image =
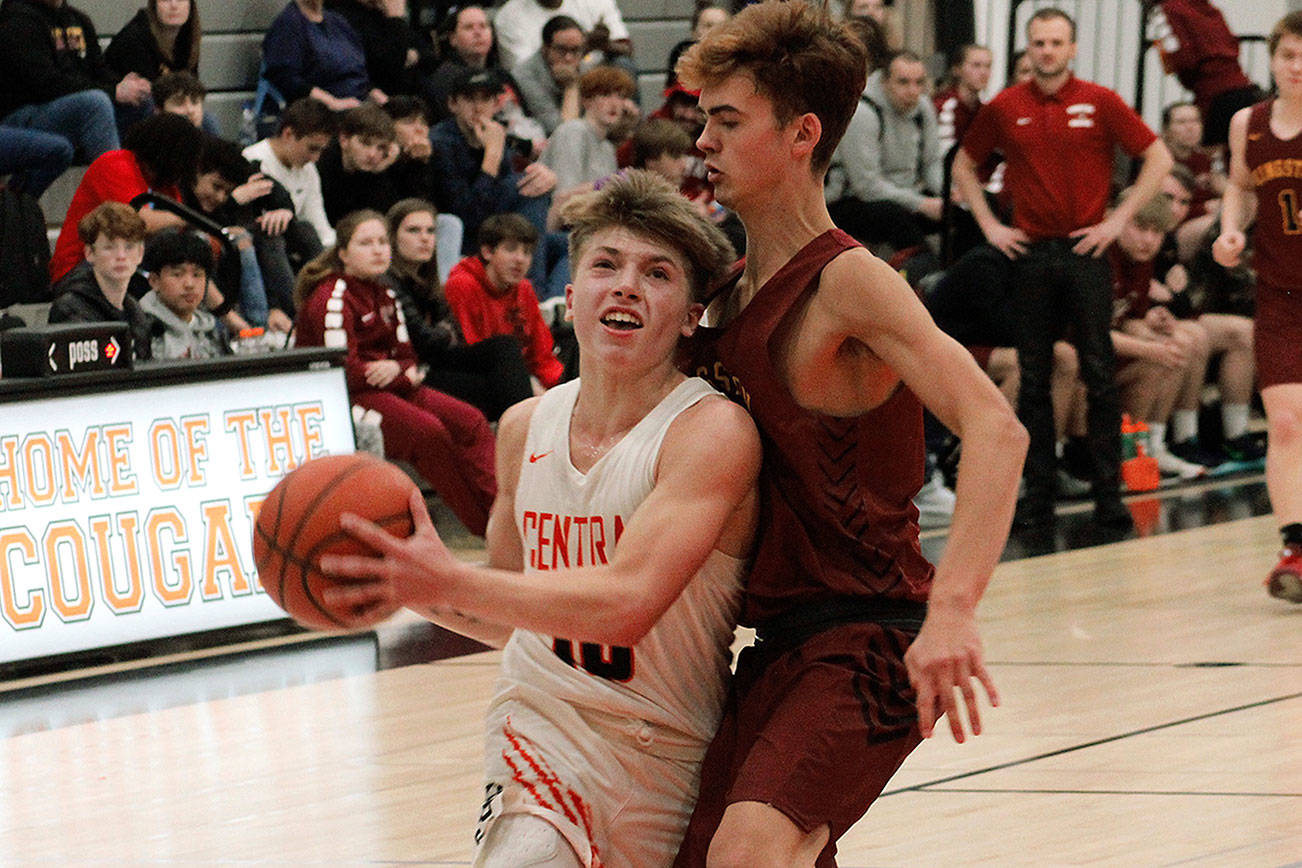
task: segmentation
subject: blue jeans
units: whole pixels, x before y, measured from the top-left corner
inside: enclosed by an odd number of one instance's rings
[[[120,148],[113,103],[105,92],[97,90],[86,90],[63,96],[45,103],[23,106],[0,120],[0,124],[42,131],[62,136],[71,142],[87,162],[92,162],[105,152]]]
[[[11,186],[38,198],[70,165],[74,156],[73,146],[67,139],[56,134],[10,126],[0,126],[0,175],[7,174],[12,175]]]

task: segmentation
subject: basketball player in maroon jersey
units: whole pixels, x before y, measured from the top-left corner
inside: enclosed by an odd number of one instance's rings
[[[710,328],[693,348],[688,372],[704,376],[751,409],[766,451],[759,485],[764,500],[756,559],[748,583],[741,621],[757,628],[758,643],[742,653],[723,722],[704,763],[700,799],[676,866],[834,866],[835,840],[864,813],[911,750],[946,716],[956,741],[981,731],[975,680],[994,704],[998,698],[984,663],[975,612],[1009,530],[1027,439],[1005,399],[962,347],[938,330],[905,280],[832,224],[823,197],[823,174],[866,83],[864,47],[849,31],[806,0],[769,1],[746,7],[691,48],[678,66],[681,81],[699,93],[708,121],[698,141],[717,198],[740,216],[748,238],[744,267],[708,310]],[[964,439],[957,503],[947,547],[935,571],[921,554],[912,498],[923,482],[922,404]]]
[[[1302,11],[1294,11],[1277,23],[1269,38],[1271,72],[1278,89],[1278,97],[1239,111],[1232,119],[1229,133],[1230,175],[1221,210],[1221,233],[1212,247],[1216,261],[1227,268],[1239,264],[1247,241],[1242,228],[1246,206],[1255,192],[1256,207],[1253,262],[1257,275],[1254,337],[1259,386],[1267,416],[1268,436],[1266,470],[1267,489],[1284,540],[1279,562],[1266,580],[1270,595],[1302,604],[1302,350],[1302,284],[1297,265],[1302,259]]]

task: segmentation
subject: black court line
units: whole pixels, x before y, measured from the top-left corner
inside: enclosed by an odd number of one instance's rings
[[[989,794],[993,793],[1010,794],[1050,794],[1170,796],[1227,797],[1273,798],[1302,798],[1302,792],[1237,792],[1233,791],[1215,792],[1208,791],[1095,789],[1041,788],[954,788],[947,787],[927,789],[927,793]]]
[[[1118,741],[1199,721],[1297,699],[1302,698],[1302,692],[1282,696],[1201,714],[1190,717],[1142,728],[1017,760],[1011,761],[910,786],[884,791],[882,797],[908,792],[920,792],[943,784],[974,777],[992,772],[1020,766]]]

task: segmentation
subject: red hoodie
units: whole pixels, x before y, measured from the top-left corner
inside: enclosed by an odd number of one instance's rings
[[[560,382],[565,367],[553,354],[553,341],[550,331],[542,320],[536,295],[528,279],[521,280],[516,286],[503,293],[496,289],[487,277],[484,262],[472,254],[452,268],[444,288],[446,299],[461,328],[467,343],[472,344],[497,335],[513,335],[520,341],[527,368],[546,387],[550,388]]]

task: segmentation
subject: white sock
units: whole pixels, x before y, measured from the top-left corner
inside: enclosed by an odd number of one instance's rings
[[[1222,404],[1222,421],[1224,437],[1227,441],[1241,436],[1247,432],[1250,410],[1249,404]]]
[[[1194,409],[1180,409],[1174,411],[1172,415],[1172,428],[1173,442],[1182,443],[1196,437],[1198,432],[1198,411]]]
[[[1149,430],[1149,438],[1151,454],[1156,455],[1159,453],[1166,451],[1166,422],[1146,422]]]

